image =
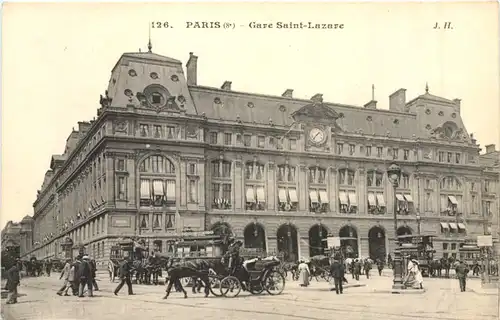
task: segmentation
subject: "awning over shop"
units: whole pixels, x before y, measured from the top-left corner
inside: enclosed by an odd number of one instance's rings
[[[320,201],[323,203],[329,203],[327,192],[324,190],[320,190],[319,193],[320,197]]]
[[[464,224],[463,223],[459,223],[457,224],[458,228],[458,229],[465,230],[466,230],[466,228]]]
[[[347,194],[345,192],[341,191],[339,194],[339,200],[342,205],[348,205],[349,203],[348,204]]]
[[[317,203],[319,202],[318,195],[317,191],[315,190],[312,191],[311,190],[309,194],[311,203]]]
[[[404,197],[405,198],[407,202],[413,202],[413,199],[411,195],[407,194],[405,194]]]
[[[448,196],[449,201],[454,205],[458,205],[458,202],[455,197],[450,195],[451,196]]]
[[[455,223],[449,223],[450,229],[458,230],[457,229],[457,224]]]
[[[406,201],[402,194],[396,194],[396,197],[398,201],[406,202]]]
[[[368,202],[370,206],[376,206],[376,202],[375,195],[376,194],[370,193],[368,195]]]
[[[385,200],[382,194],[377,194],[376,198],[377,197],[378,204],[380,207],[384,207],[386,206],[385,201]]]
[[[291,204],[292,203],[297,203],[298,201],[298,199],[296,189],[289,189],[289,195]]]

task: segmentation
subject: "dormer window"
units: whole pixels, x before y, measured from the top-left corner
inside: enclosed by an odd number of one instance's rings
[[[152,103],[155,104],[160,104],[162,99],[162,95],[160,93],[156,92],[154,92],[154,94],[153,92],[151,96],[152,98]]]

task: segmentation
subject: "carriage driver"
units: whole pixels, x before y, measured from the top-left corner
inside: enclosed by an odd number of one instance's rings
[[[230,270],[230,274],[234,274],[237,264],[239,260],[240,246],[241,248],[242,242],[240,241],[235,241],[235,237],[230,237],[228,240],[229,246],[228,250],[226,254],[226,257],[228,257],[228,269]]]

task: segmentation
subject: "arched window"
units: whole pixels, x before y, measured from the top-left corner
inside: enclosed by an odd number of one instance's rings
[[[313,167],[309,168],[309,173],[308,175],[309,179],[309,183],[314,184],[322,184],[326,183],[326,169],[325,169],[318,167]]]
[[[409,189],[410,187],[410,175],[406,173],[402,172],[400,177],[399,188],[404,189]]]
[[[367,173],[367,186],[370,187],[383,187],[382,182],[383,184],[383,172],[376,170],[368,170]]]
[[[295,181],[296,181],[296,167],[288,164],[279,165],[277,174],[278,186],[277,185],[278,193],[278,211],[296,211],[298,207],[298,198]]]
[[[230,178],[231,176],[231,163],[230,161],[222,160],[213,160],[211,164],[212,164],[212,177],[219,178]]]
[[[283,165],[279,165],[278,168],[278,181],[281,182],[295,182],[296,176],[296,168],[287,164]]]
[[[355,186],[354,185],[355,171],[350,169],[340,169],[339,172],[338,177],[338,181],[339,185]]]
[[[162,173],[175,174],[175,167],[173,163],[168,159],[162,156],[158,155],[154,155],[149,157],[142,162],[139,167],[139,171],[142,173]]]
[[[338,172],[339,196],[339,207],[340,213],[348,213],[352,214],[357,212],[358,204],[357,196],[354,181],[355,175],[355,171],[350,169],[340,169]]]
[[[140,189],[139,193],[140,199],[140,207],[147,208],[147,212],[140,212],[140,228],[143,229],[160,228],[155,223],[160,212],[150,213],[151,207],[174,208],[176,203],[176,182],[175,165],[166,157],[159,155],[152,155],[139,164],[140,178]],[[154,220],[150,224],[150,219]],[[151,213],[153,216],[149,217]]]
[[[256,161],[247,161],[245,165],[245,178],[248,180],[263,180],[264,178],[264,164],[262,164]]]
[[[455,215],[458,213],[463,213],[462,203],[463,195],[462,184],[459,179],[453,176],[445,176],[440,181],[440,212],[445,215]]]
[[[212,208],[218,209],[222,209],[226,210],[231,208],[232,190],[231,177],[232,167],[232,163],[229,161],[219,159],[211,162],[212,166],[212,181],[211,192],[213,201],[212,204]]]

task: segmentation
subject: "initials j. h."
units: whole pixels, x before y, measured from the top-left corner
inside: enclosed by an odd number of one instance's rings
[[[453,29],[452,24],[451,26],[451,22],[444,22],[443,25],[442,29]],[[441,29],[440,23],[438,22],[437,21],[433,29]]]

